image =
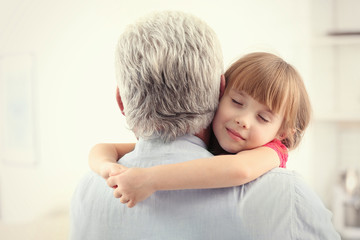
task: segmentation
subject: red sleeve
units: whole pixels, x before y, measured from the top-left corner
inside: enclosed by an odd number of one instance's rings
[[[279,157],[280,163],[279,167],[284,168],[286,168],[286,164],[288,157],[288,150],[284,144],[279,140],[277,139],[275,139],[270,142],[262,146],[266,146],[271,148],[276,151]]]

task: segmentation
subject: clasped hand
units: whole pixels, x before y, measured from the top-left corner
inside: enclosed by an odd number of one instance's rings
[[[148,169],[144,168],[131,168],[121,167],[117,166],[112,169],[109,174],[107,181],[108,186],[114,189],[114,194],[115,198],[119,198],[121,203],[126,204],[130,208],[134,207],[137,203],[143,201],[156,191],[152,186],[151,178]]]

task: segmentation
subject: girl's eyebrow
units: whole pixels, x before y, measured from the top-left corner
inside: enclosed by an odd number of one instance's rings
[[[272,115],[274,117],[276,117],[278,115],[276,114],[268,108],[265,110],[265,111]]]
[[[230,91],[234,93],[235,94],[245,97],[247,95],[244,91],[240,90],[232,89]]]
[[[266,107],[265,111],[269,113],[275,117],[279,115],[278,114],[274,112],[267,106]]]
[[[279,118],[280,116],[280,114],[276,113],[275,113],[268,108],[266,111],[267,112],[270,114],[271,114],[271,116],[275,118]]]

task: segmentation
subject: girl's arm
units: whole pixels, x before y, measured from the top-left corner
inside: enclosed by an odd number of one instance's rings
[[[90,150],[89,157],[89,165],[92,170],[101,176],[106,179],[112,174],[118,173],[124,169],[126,169],[125,167],[117,163],[118,159],[119,159],[126,154],[130,152],[134,149],[135,145],[134,143],[101,143],[96,145]]]
[[[260,147],[255,149],[240,152],[235,155],[221,155],[208,158],[198,159],[190,161],[174,164],[156,166],[149,169],[149,171],[152,176],[152,181],[156,190],[196,189],[203,188],[215,188],[235,186],[241,185],[249,182],[257,178],[272,169],[279,166],[280,161],[276,151],[268,147]]]
[[[235,155],[221,155],[208,158],[198,159],[174,164],[160,165],[148,168],[130,168],[121,174],[108,178],[108,186],[119,185],[113,194],[119,197],[121,202],[126,203],[131,207],[150,196],[154,192],[160,190],[195,189],[227,187],[241,185],[249,182],[257,178],[272,169],[279,166],[280,161],[276,151],[268,147],[261,147],[254,149],[240,152]]]

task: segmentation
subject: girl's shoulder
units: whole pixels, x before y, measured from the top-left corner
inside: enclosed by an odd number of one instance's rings
[[[269,147],[276,151],[279,157],[280,161],[280,166],[278,167],[285,168],[286,168],[286,163],[288,159],[288,150],[284,144],[278,139],[275,139],[270,142],[262,146],[264,146]]]

